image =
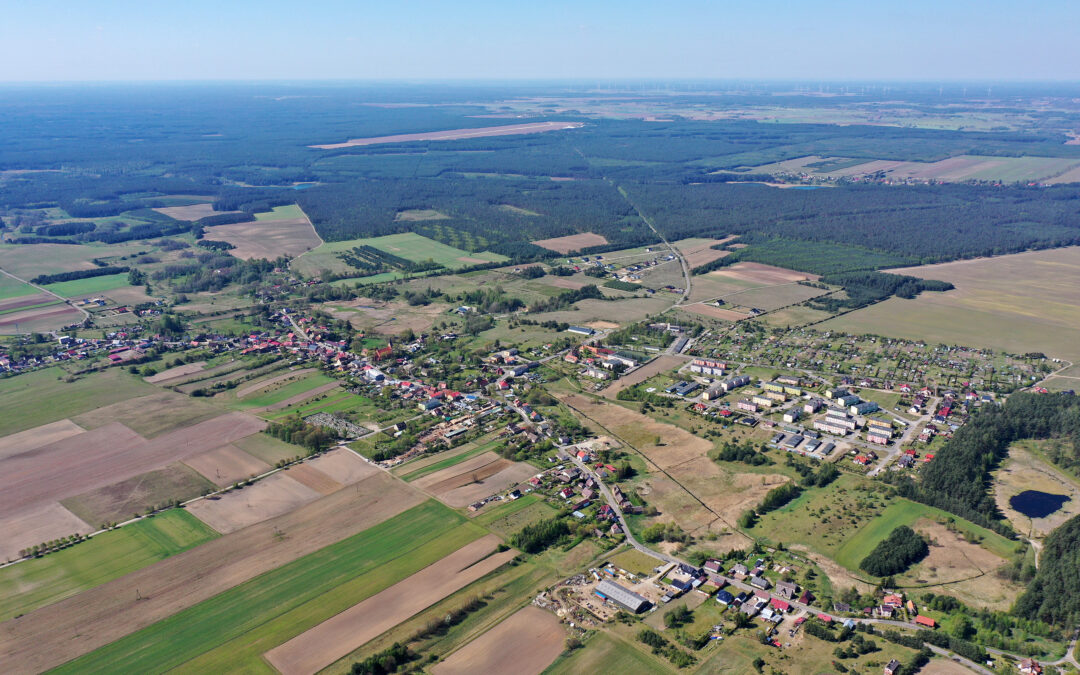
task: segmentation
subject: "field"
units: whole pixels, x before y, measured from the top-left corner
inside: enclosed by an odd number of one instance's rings
[[[470,543],[423,569],[355,605],[266,653],[267,660],[284,675],[305,675],[316,672],[327,666],[434,603],[475,581],[511,560],[518,552],[510,550],[493,555],[499,540],[494,536],[489,535]]]
[[[17,559],[21,550],[62,537],[66,537],[75,534],[88,534],[98,529],[56,502],[43,502],[9,513],[4,513],[0,518],[0,561],[8,561]]]
[[[621,377],[603,390],[601,394],[608,398],[614,399],[619,391],[644,381],[650,377],[675,368],[685,363],[685,359],[671,355],[661,355],[627,375]]]
[[[210,216],[226,213],[232,213],[225,211],[214,211],[212,202],[207,202],[182,206],[178,206],[155,208],[153,210],[168,216],[177,220],[186,221],[193,221]]]
[[[102,533],[74,547],[4,568],[0,570],[0,621],[4,621],[102,584],[208,541],[216,536],[214,532],[183,510],[172,510],[112,531]]]
[[[50,305],[8,312],[0,316],[0,334],[22,334],[34,332],[45,332],[59,329],[72,324],[79,323],[86,316],[81,312],[69,306],[57,304]]]
[[[238,668],[266,670],[260,655],[420,570],[483,534],[467,524],[460,524],[460,516],[428,503],[282,566],[181,611],[63,666],[57,673],[118,672],[156,673],[172,669],[193,673],[220,672]]]
[[[577,122],[540,122],[534,123],[441,131],[351,139],[343,143],[309,146],[318,149],[336,149],[387,143],[397,143],[421,141],[446,141],[485,137],[539,133],[558,130],[580,128],[584,124]]]
[[[23,453],[84,432],[85,430],[70,420],[64,419],[0,438],[0,460],[10,455]]]
[[[207,421],[222,414],[220,409],[201,401],[169,391],[159,391],[150,395],[136,397],[72,416],[71,421],[88,430],[96,429],[111,423],[120,423],[144,437],[151,438],[180,428]]]
[[[378,237],[324,243],[308,253],[302,255],[293,261],[291,267],[297,272],[306,276],[317,276],[325,271],[341,274],[358,274],[357,270],[339,258],[337,254],[346,252],[356,247],[366,245],[417,263],[431,260],[444,267],[453,269],[481,262],[496,262],[509,260],[504,256],[488,252],[470,252],[452,247],[419,234],[409,232]]]
[[[163,468],[150,471],[91,490],[63,500],[62,505],[87,523],[95,525],[111,522],[123,522],[147,510],[173,500],[185,501],[213,489],[214,485],[192,468],[176,463]]]
[[[67,298],[90,296],[130,286],[127,274],[122,273],[54,283],[44,286],[47,290]]]
[[[628,571],[642,577],[649,576],[658,565],[661,564],[658,560],[635,549],[631,548],[620,553],[608,560],[617,567]]]
[[[508,540],[510,536],[518,531],[523,527],[556,514],[556,510],[533,494],[527,494],[516,500],[510,501],[497,506],[489,507],[474,517],[474,521]]]
[[[366,298],[360,298],[352,301],[327,303],[321,307],[335,318],[349,321],[352,326],[359,331],[374,332],[384,335],[395,335],[411,330],[415,333],[427,332],[451,308],[446,303],[435,302],[420,306],[412,306],[403,301],[377,301]]]
[[[498,442],[489,442],[482,445],[472,447],[471,443],[456,449],[442,452],[394,468],[391,472],[407,481],[413,481],[429,474],[451,467],[497,447]]]
[[[670,673],[674,669],[665,660],[649,655],[630,644],[605,632],[599,632],[589,639],[584,648],[572,652],[567,656],[561,657],[545,671],[545,675],[578,675],[582,673],[618,673],[631,674]]]
[[[206,361],[200,361],[180,365],[164,370],[152,376],[144,378],[146,382],[156,384],[167,383],[171,380],[179,381],[190,375],[200,372],[205,369]]]
[[[730,241],[733,237],[728,237],[724,239],[691,239],[674,242],[673,245],[683,254],[689,268],[692,269],[729,255],[729,251],[715,249],[711,247]]]
[[[960,155],[934,162],[826,158],[811,156],[760,166],[755,171],[771,173],[783,172],[808,174],[827,178],[856,177],[882,172],[886,178],[959,182],[972,180],[1010,182],[1068,182],[1067,173],[1080,167],[1080,161],[1075,159],[1047,157],[1019,157]]]
[[[894,270],[889,271],[954,283],[957,289],[941,293],[925,293],[912,300],[894,298],[822,323],[817,328],[927,340],[932,343],[960,344],[998,349],[1014,353],[1040,351],[1055,357],[1080,360],[1080,342],[1073,338],[1080,325],[1080,298],[1074,290],[1080,286],[1080,246]]]
[[[37,289],[4,274],[0,274],[0,301],[5,301],[14,298],[22,298],[26,296],[30,296],[40,293]],[[8,307],[5,303],[0,305],[0,309],[6,310]]]
[[[227,253],[245,260],[258,258],[272,260],[282,256],[294,257],[317,247],[323,243],[307,216],[295,205],[277,207],[270,212],[256,214],[256,221],[215,226],[206,228],[206,239],[224,241],[234,245]]]
[[[476,672],[494,675],[537,675],[545,670],[562,652],[566,633],[558,619],[550,612],[531,606],[519,611],[432,668],[433,675],[471,675]],[[515,645],[514,649],[505,649],[504,645]]]
[[[758,286],[773,286],[785,284],[790,284],[803,280],[813,281],[819,279],[819,275],[801,272],[754,262],[738,262],[726,268],[708,273],[707,276],[723,279],[732,279],[738,281],[749,282]]]
[[[513,462],[501,458],[493,452],[485,452],[461,462],[418,478],[411,484],[432,494],[449,505],[455,507],[462,507],[480,499],[497,493],[527,479],[536,473],[536,469],[528,464]]]
[[[564,255],[574,251],[595,246],[606,245],[608,242],[606,238],[601,235],[594,233],[587,232],[566,236],[534,241],[532,243],[543,248],[555,251]]]
[[[749,314],[709,304],[698,303],[698,304],[685,305],[679,308],[683,311],[688,312],[713,319],[735,322],[747,318]]]
[[[360,579],[368,560],[378,564],[401,555],[438,532],[454,539],[452,546],[460,546],[464,534],[453,527],[464,519],[432,501],[396,518],[402,512],[423,502],[423,497],[380,472],[359,483],[356,489],[343,490],[282,516],[219,538],[29,614],[17,621],[0,625],[0,651],[18,665],[12,672],[41,672],[106,645],[110,646],[68,666],[71,672],[148,672],[184,662],[201,653],[267,621],[265,612],[274,617],[338,585],[340,579]],[[128,661],[142,657],[146,662]]]
[[[96,244],[36,244],[22,245],[0,244],[0,268],[24,279],[31,279],[39,275],[91,269],[95,268],[93,258],[101,259],[110,264],[122,257],[148,250],[150,247],[136,242],[110,245]]]

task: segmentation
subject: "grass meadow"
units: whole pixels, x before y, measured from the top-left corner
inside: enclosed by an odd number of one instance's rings
[[[0,436],[6,435],[62,419],[131,398],[159,392],[157,388],[119,369],[112,369],[86,376],[69,383],[62,381],[66,373],[58,367],[25,373],[16,378],[0,380],[0,409],[5,412],[0,418]]]

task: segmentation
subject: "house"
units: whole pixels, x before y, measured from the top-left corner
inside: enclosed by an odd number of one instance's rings
[[[846,613],[851,612],[851,607],[849,604],[840,602],[840,603],[833,602],[833,612]]]
[[[747,576],[749,572],[749,570],[747,566],[741,563],[737,563],[731,568],[730,573],[731,575],[743,578]]]
[[[789,600],[794,598],[798,591],[798,586],[795,582],[787,581],[779,581],[776,586],[776,593],[781,597]]]
[[[903,604],[903,600],[902,596],[895,594],[889,594],[884,597],[882,601],[882,605],[891,607],[896,608],[900,608]]]
[[[718,603],[725,605],[730,605],[735,599],[733,595],[729,592],[725,590],[721,590],[717,592],[716,599]]]
[[[709,559],[703,567],[707,571],[716,574],[720,573],[722,570],[721,562],[714,559]]]
[[[1041,675],[1043,670],[1040,664],[1032,658],[1025,658],[1020,661],[1017,667],[1018,667],[1019,672],[1025,675]]]
[[[920,614],[916,616],[914,622],[918,625],[933,629],[936,628],[936,621],[929,617],[924,616]]]
[[[777,598],[773,598],[770,603],[773,607],[782,612],[786,612],[790,611],[791,606],[787,601],[781,600]]]
[[[766,590],[770,588],[771,584],[768,579],[760,576],[754,576],[750,578],[749,583],[750,585],[760,589]]]
[[[799,598],[797,602],[804,604],[810,604],[815,600],[815,596],[808,590],[805,590]]]
[[[883,670],[884,675],[896,675],[900,670],[901,666],[900,662],[895,659],[891,659],[886,665]]]

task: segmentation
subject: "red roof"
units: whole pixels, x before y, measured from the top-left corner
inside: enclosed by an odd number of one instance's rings
[[[817,614],[817,618],[825,622],[830,623],[834,620],[829,615],[822,613]]]
[[[921,625],[926,626],[932,628],[936,628],[936,622],[934,619],[921,615],[917,615],[915,619],[915,623]]]
[[[774,607],[782,611],[787,611],[790,609],[790,605],[788,602],[781,600],[773,597],[770,604]]]

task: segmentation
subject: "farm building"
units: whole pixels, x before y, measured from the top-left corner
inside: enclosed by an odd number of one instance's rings
[[[609,580],[605,579],[598,584],[594,592],[598,596],[606,601],[610,601],[619,606],[635,614],[641,612],[649,606],[649,601],[645,598],[622,587]]]

